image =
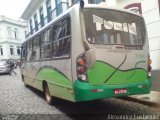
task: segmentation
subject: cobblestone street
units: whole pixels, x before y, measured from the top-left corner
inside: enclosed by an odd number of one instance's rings
[[[0,119],[3,118],[5,119],[6,115],[18,115],[18,119],[30,119],[39,119],[37,120],[44,119],[55,119],[55,120],[59,119],[63,120],[64,119],[68,120],[79,119],[87,119],[93,115],[97,115],[92,118],[93,119],[97,120],[98,119],[112,119],[107,115],[114,115],[118,114],[125,115],[154,115],[157,117],[154,119],[160,119],[160,108],[152,107],[148,105],[143,105],[143,104],[131,101],[127,101],[120,99],[113,98],[100,100],[92,101],[88,102],[74,103],[58,99],[56,99],[56,103],[53,105],[48,105],[44,99],[43,94],[40,92],[30,87],[25,87],[21,80],[18,68],[16,71],[19,74],[15,75],[0,75]],[[14,116],[9,116],[12,117]]]

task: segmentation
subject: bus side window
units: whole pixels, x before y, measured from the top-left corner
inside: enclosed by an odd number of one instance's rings
[[[66,32],[65,30],[65,36],[71,35],[71,22],[70,24],[71,20],[70,22],[70,17],[69,17],[66,19],[67,23],[65,27]]]
[[[46,59],[51,58],[52,54],[52,47],[51,40],[53,39],[49,38],[52,36],[50,36],[51,30],[51,28],[42,33],[41,37],[41,41],[40,54],[41,52],[40,57],[42,59]]]
[[[56,56],[60,56],[59,51],[59,49],[60,45],[59,47],[60,42],[61,34],[60,36],[62,29],[62,22],[60,21],[56,23],[55,22],[55,26],[54,24],[52,30],[53,28],[53,43],[52,41],[53,47],[53,56],[58,57]]]
[[[34,36],[33,41],[33,47],[31,55],[31,61],[34,61],[35,59],[35,53],[36,41]]]
[[[56,28],[57,27],[53,26],[51,34],[52,34],[52,41],[53,53],[52,55],[54,56],[56,53]]]
[[[55,25],[53,28],[54,32],[55,31],[57,32],[53,35],[56,36],[52,44],[53,44],[53,58],[54,56],[57,57],[62,57],[67,55],[68,56],[69,56],[70,50],[70,46],[71,36],[70,37],[71,32],[70,19],[71,18],[67,17],[57,23],[55,28]],[[58,24],[58,28],[57,26]]]
[[[32,60],[32,39],[28,41],[27,54],[27,60],[28,62]]]
[[[26,44],[25,42],[22,46],[21,51],[21,59],[23,63],[24,61],[25,63],[26,59],[27,54],[26,53],[27,49]]]
[[[70,17],[69,17],[64,20],[63,29],[64,30],[63,33],[65,35],[62,35],[66,38],[64,38],[63,47],[64,45],[63,51],[63,55],[68,55],[69,56],[70,51],[71,37],[71,30],[70,21]]]
[[[40,55],[39,42],[39,36],[36,36],[33,40],[33,45],[32,54],[31,58],[32,56],[31,60],[32,58],[32,61],[39,60]]]

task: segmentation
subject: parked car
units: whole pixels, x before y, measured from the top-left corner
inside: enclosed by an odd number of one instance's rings
[[[9,66],[6,61],[0,61],[0,74],[4,73],[9,74],[9,70],[10,70]]]

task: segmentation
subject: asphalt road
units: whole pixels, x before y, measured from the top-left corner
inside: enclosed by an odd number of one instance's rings
[[[85,102],[74,103],[59,99],[56,99],[55,103],[52,105],[48,105],[44,99],[43,93],[31,87],[25,87],[22,81],[21,80],[20,75],[18,69],[16,70],[18,75],[0,75],[0,119],[5,120],[60,120],[94,120],[103,120],[107,119],[112,120],[121,119],[122,117],[128,120],[128,119],[135,120],[133,119],[138,119],[146,117],[150,118],[154,118],[158,120],[160,119],[160,108],[158,108],[151,106],[131,101],[127,101],[122,99],[112,98],[100,100]]]

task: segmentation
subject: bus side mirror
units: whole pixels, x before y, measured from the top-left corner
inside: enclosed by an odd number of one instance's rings
[[[96,60],[95,55],[95,50],[93,49],[91,49],[87,51],[86,50],[85,54],[87,66],[88,68],[92,68],[95,64]]]

